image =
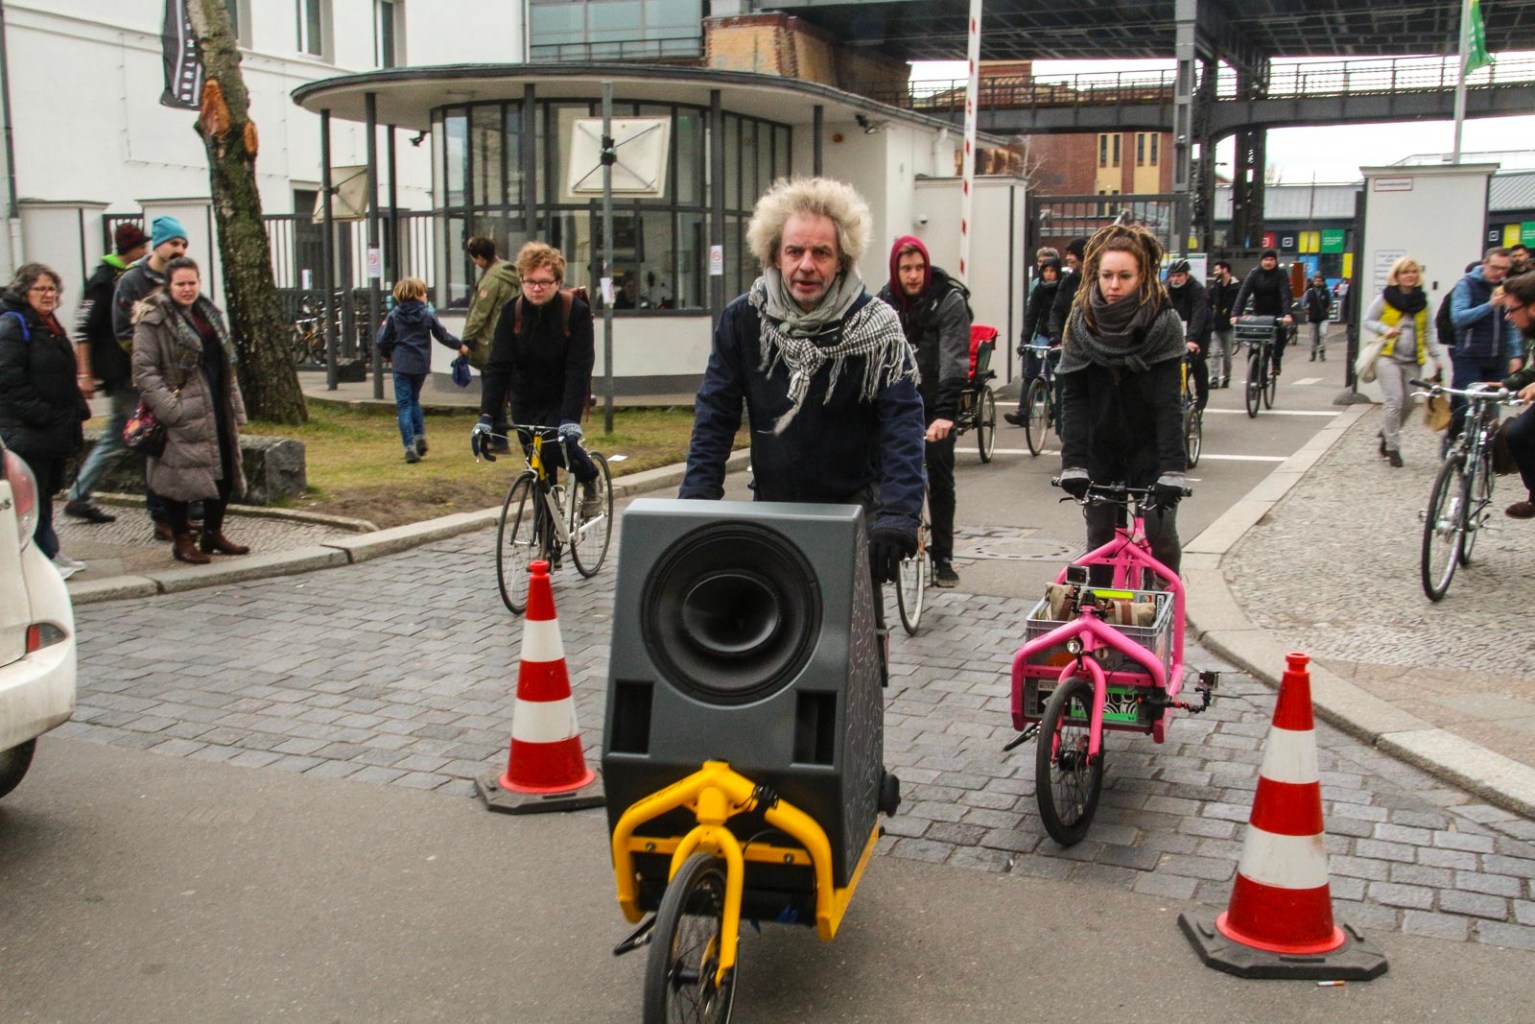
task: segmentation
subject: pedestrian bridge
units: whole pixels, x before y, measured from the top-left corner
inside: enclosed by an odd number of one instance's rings
[[[1418,120],[1447,120],[1453,117],[1457,58],[1412,57],[1321,62],[1273,62],[1264,95],[1243,98],[1235,71],[1223,67],[1217,76],[1206,132],[1208,138],[1219,138],[1241,130]],[[1172,130],[1174,118],[1175,70],[1156,72],[1099,73],[1053,76],[988,77],[979,84],[978,119],[980,130],[1004,135],[1088,132],[1107,130]],[[1467,78],[1467,117],[1488,117],[1535,113],[1535,56],[1499,59]],[[959,121],[963,119],[965,81],[913,81],[903,93],[875,96],[892,105]],[[1201,77],[1194,94],[1207,87]]]

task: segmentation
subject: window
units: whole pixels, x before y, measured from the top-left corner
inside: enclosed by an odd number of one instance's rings
[[[529,0],[529,59],[536,61],[564,61],[698,57],[703,51],[701,22],[705,12],[702,0]]]
[[[297,48],[300,53],[323,59],[327,57],[329,50],[329,0],[295,0],[296,8]]]
[[[1156,166],[1159,164],[1159,155],[1160,133],[1152,133],[1150,136],[1150,166]]]
[[[1098,166],[1105,169],[1108,165],[1108,136],[1101,133],[1098,137]]]
[[[1119,133],[1112,136],[1112,166],[1120,168],[1122,160],[1121,155],[1122,137]]]
[[[1136,162],[1137,166],[1146,166],[1146,133],[1137,133],[1136,138]]]
[[[250,0],[223,0],[229,15],[234,36],[238,44],[243,47],[249,47],[251,38],[250,13]]]
[[[402,31],[402,3],[398,0],[374,0],[375,64],[381,68],[393,68],[405,63],[400,42]]]

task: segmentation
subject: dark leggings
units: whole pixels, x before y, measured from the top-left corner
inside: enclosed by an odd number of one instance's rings
[[[1181,544],[1176,527],[1176,506],[1163,510],[1147,510],[1144,519],[1144,527],[1152,556],[1175,573],[1179,572],[1181,561]],[[1092,551],[1114,539],[1116,526],[1122,522],[1122,510],[1115,506],[1091,505],[1084,510],[1087,526],[1087,550]],[[1090,581],[1094,587],[1108,587],[1112,581],[1112,568],[1107,566],[1095,566],[1090,569]]]

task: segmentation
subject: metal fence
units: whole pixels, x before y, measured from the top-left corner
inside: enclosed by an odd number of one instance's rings
[[[286,289],[320,289],[323,275],[324,227],[308,214],[276,214],[264,216],[277,286]],[[435,276],[436,243],[432,214],[402,210],[394,220],[386,210],[381,214],[380,239],[386,270],[395,277],[416,277],[431,281]],[[367,285],[365,258],[369,225],[365,220],[335,221],[336,286],[363,287]]]
[[[278,293],[285,319],[290,325],[288,346],[296,366],[302,369],[324,368],[328,365],[325,333],[326,313],[336,329],[338,364],[370,358],[374,329],[369,317],[369,290],[365,288],[337,291],[328,306],[322,289],[279,288]]]

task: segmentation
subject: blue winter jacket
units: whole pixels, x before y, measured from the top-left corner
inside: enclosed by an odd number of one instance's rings
[[[789,408],[787,368],[779,361],[768,375],[763,374],[759,315],[744,295],[729,303],[720,316],[703,384],[696,397],[694,426],[680,498],[717,499],[723,495],[724,467],[740,424],[743,399],[749,419],[755,498],[763,501],[857,503],[859,492],[874,484],[878,489],[879,509],[872,526],[917,531],[925,487],[924,407],[915,383],[909,376],[882,389],[871,402],[859,400],[862,367],[844,366],[827,403],[828,370],[824,367],[812,379],[800,410],[781,435],[773,433],[775,421]],[[855,311],[874,299],[866,293],[852,306]]]
[[[376,335],[375,344],[384,358],[391,359],[394,373],[421,374],[429,373],[431,365],[430,340],[434,336],[445,346],[457,351],[464,343],[449,333],[421,300],[406,300],[395,307],[386,318]]]
[[[1477,266],[1457,283],[1452,291],[1450,315],[1457,332],[1453,339],[1439,339],[1455,355],[1490,362],[1510,359],[1521,354],[1518,330],[1506,317],[1502,310],[1490,304],[1493,286],[1484,279],[1482,266]]]

